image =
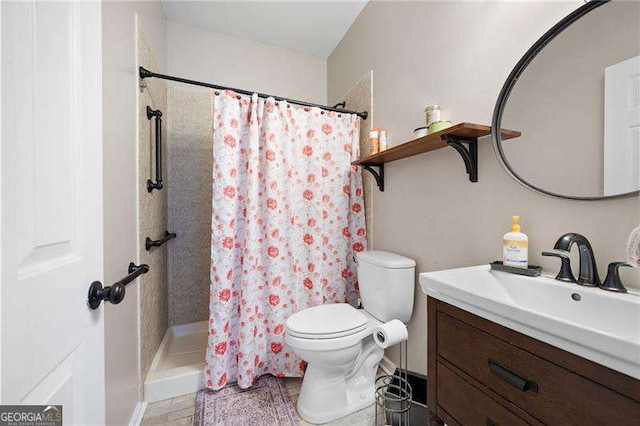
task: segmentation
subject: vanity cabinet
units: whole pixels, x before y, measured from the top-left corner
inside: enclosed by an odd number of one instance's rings
[[[434,298],[428,297],[428,405],[431,411],[431,424],[441,425],[443,421],[450,425],[480,425],[484,426],[503,425],[640,425],[640,381],[487,320]]]

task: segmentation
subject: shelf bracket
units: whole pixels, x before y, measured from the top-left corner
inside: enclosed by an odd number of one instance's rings
[[[469,176],[470,182],[478,182],[478,138],[471,138],[449,135],[442,135],[442,139],[447,143],[447,145],[455,149],[460,155],[465,163],[466,171]]]
[[[364,164],[360,164],[362,168],[372,174],[380,191],[384,193],[384,164],[379,164],[381,165],[373,166]],[[374,170],[373,167],[377,167],[378,171]]]

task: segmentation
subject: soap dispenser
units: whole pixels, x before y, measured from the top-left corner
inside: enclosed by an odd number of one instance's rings
[[[521,232],[521,228],[519,222],[521,218],[515,214],[512,218],[512,223],[510,231],[504,235],[503,242],[503,265],[508,266],[522,268],[528,268],[528,239],[527,235]]]

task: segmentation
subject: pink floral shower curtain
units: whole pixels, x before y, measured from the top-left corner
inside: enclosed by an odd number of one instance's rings
[[[303,108],[270,98],[240,97],[234,92],[226,91],[215,96],[214,115],[213,208],[211,250],[212,257],[209,332],[205,368],[205,385],[216,390],[235,380],[241,388],[249,387],[260,376],[267,373],[279,376],[302,376],[303,364],[284,343],[284,325],[287,318],[302,309],[325,303],[352,302],[358,297],[354,254],[365,249],[366,242],[361,174],[350,163],[359,157],[359,118],[354,115],[322,111],[318,108]]]

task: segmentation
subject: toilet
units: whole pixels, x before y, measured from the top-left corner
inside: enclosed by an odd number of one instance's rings
[[[297,403],[297,412],[305,421],[316,424],[329,422],[364,408],[374,403],[374,385],[377,368],[384,355],[384,350],[377,346],[373,339],[373,331],[378,325],[396,318],[405,323],[411,318],[414,298],[415,261],[397,254],[381,251],[366,251],[358,253],[358,278],[362,309],[357,309],[346,303],[322,305],[305,309],[289,317],[285,325],[285,342],[297,355],[308,363]]]

